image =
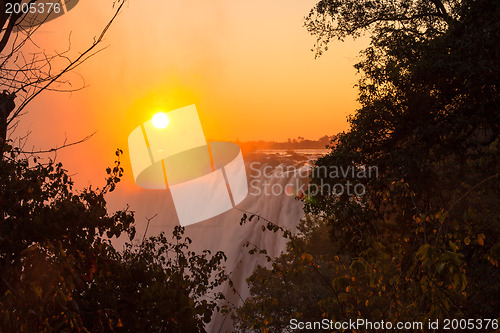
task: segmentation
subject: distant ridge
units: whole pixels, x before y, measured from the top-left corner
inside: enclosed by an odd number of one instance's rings
[[[311,140],[300,137],[296,139],[289,139],[285,142],[265,141],[261,140],[257,141],[252,141],[242,142],[238,140],[234,141],[245,152],[250,152],[258,150],[269,149],[280,149],[284,150],[303,149],[324,149],[331,145],[333,139],[334,141],[335,136],[329,136],[325,135],[317,140]]]

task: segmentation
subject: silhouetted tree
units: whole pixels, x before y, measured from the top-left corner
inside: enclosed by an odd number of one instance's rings
[[[305,211],[326,222],[332,243],[320,242],[322,249],[314,248],[314,228],[305,234],[305,245],[290,241],[288,253],[277,259],[272,270],[258,269],[250,279],[253,295],[240,310],[242,327],[261,327],[276,328],[294,317],[304,321],[325,318],[337,321],[356,318],[391,321],[454,318],[495,318],[497,330],[500,305],[499,265],[500,255],[500,108],[498,87],[500,82],[500,3],[494,0],[408,1],[383,2],[377,1],[319,1],[306,20],[306,26],[318,39],[316,46],[317,55],[324,51],[331,39],[370,33],[371,43],[356,66],[362,76],[359,85],[361,106],[349,120],[351,129],[337,136],[331,152],[316,162],[310,183],[311,195],[305,198]],[[323,295],[312,294],[308,304],[317,304],[313,312],[287,300],[283,295],[295,295],[311,288],[304,275],[308,275],[325,291]],[[365,190],[362,194],[332,193],[334,187],[347,189],[348,183],[360,185]],[[345,176],[315,171],[353,168]],[[275,286],[270,292],[260,278]],[[378,170],[370,176],[366,173],[371,166]],[[315,187],[323,188],[323,192],[314,193]]]

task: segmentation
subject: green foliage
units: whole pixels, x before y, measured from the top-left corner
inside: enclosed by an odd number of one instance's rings
[[[170,242],[163,233],[148,239],[140,245],[127,244],[124,252],[115,252],[107,262],[106,269],[99,274],[81,296],[81,309],[90,314],[96,308],[109,309],[99,314],[119,323],[128,331],[175,332],[185,331],[194,332],[204,331],[204,324],[209,322],[213,312],[218,306],[217,302],[223,299],[223,295],[213,290],[228,278],[220,265],[226,259],[222,251],[213,255],[206,249],[201,255],[188,250],[191,240],[187,237],[183,237],[184,228],[175,226],[172,237],[174,241]],[[84,322],[91,326],[94,316],[84,316]],[[104,326],[94,327],[94,330],[103,330]]]
[[[105,195],[114,190],[124,172],[120,162],[121,150],[116,150],[115,167],[106,169],[108,177],[102,189],[87,188],[81,191],[73,191],[73,183],[60,163],[49,162],[43,165],[35,156],[23,157],[18,149],[6,144],[0,164],[0,332],[75,332],[146,331],[163,332],[180,331],[181,327],[193,332],[203,331],[222,295],[213,291],[227,278],[221,265],[225,258],[222,252],[211,255],[208,250],[199,255],[187,249],[192,240],[183,237],[184,228],[176,227],[173,232],[173,241],[169,242],[164,234],[144,240],[140,245],[127,244],[123,251],[116,251],[109,240],[125,234],[132,241],[135,233],[133,212],[126,209],[111,214],[107,212]]]
[[[309,32],[317,37],[316,52],[318,56],[328,49],[328,45],[332,39],[344,40],[347,36],[356,37],[368,32],[373,36],[372,41],[380,40],[387,36],[403,32],[425,40],[444,33],[449,25],[455,23],[460,16],[460,11],[463,7],[461,0],[447,0],[443,1],[437,0],[430,1],[424,0],[399,0],[395,2],[386,2],[375,0],[354,1],[350,0],[320,0],[306,18],[305,25]]]
[[[252,296],[246,300],[243,306],[239,308],[233,318],[239,331],[246,332],[252,332],[258,330],[267,330],[271,332],[283,332],[292,318],[303,318],[321,320],[327,303],[317,303],[326,295],[331,294],[332,288],[329,279],[332,274],[333,266],[328,263],[332,256],[332,243],[329,237],[327,224],[322,220],[314,220],[309,218],[302,221],[298,227],[300,234],[292,237],[287,246],[288,251],[273,261],[271,269],[259,266],[247,280]],[[276,232],[274,228],[269,229]]]
[[[363,60],[355,66],[363,74],[359,84],[361,108],[350,118],[351,129],[338,135],[330,153],[316,162],[316,168],[355,168],[356,172],[344,178],[312,172],[311,185],[326,190],[305,198],[305,211],[313,215],[316,226],[298,237],[304,240],[301,246],[292,236],[288,252],[275,260],[272,270],[260,268],[250,278],[252,296],[241,309],[240,328],[263,327],[277,332],[292,317],[307,320],[326,318],[341,320],[361,317],[372,320],[420,320],[442,318],[498,318],[500,314],[499,256],[500,242],[500,108],[498,86],[500,79],[500,2],[491,0],[465,1],[399,1],[390,3],[324,0],[318,3],[306,21],[309,30],[319,38],[319,51],[323,51],[330,38],[340,38],[366,31],[371,32],[371,45],[363,53]],[[325,186],[348,183],[361,184],[366,191],[363,195],[333,194]],[[312,297],[302,306],[297,297],[291,302],[276,295],[293,295],[302,291]],[[356,177],[357,173],[375,166],[378,172],[371,177]],[[316,229],[323,238],[327,226],[331,243],[318,242]],[[272,283],[273,292],[260,282],[263,277]],[[302,310],[294,314],[293,304]],[[296,282],[285,284],[293,276]],[[314,294],[315,288],[322,291],[320,295]],[[312,249],[318,243],[322,249]]]
[[[109,215],[106,209],[105,194],[113,190],[123,172],[119,158],[121,151],[117,151],[118,158],[104,188],[93,190],[89,188],[77,193],[72,189],[73,183],[60,163],[50,161],[43,165],[35,156],[23,157],[18,149],[6,144],[3,157],[0,161],[0,263],[2,269],[0,273],[0,327],[2,331],[33,332],[52,330],[62,331],[75,329],[84,330],[78,305],[74,299],[86,286],[96,272],[96,263],[110,251],[111,246],[106,237],[117,237],[124,233],[132,239],[135,233],[133,213],[126,210]]]

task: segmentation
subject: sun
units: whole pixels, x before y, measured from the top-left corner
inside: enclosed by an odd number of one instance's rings
[[[159,129],[162,129],[168,126],[169,122],[169,119],[167,115],[163,112],[157,112],[152,118],[152,122],[153,126]]]

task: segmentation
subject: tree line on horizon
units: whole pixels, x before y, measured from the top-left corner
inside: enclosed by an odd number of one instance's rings
[[[282,150],[305,149],[324,149],[331,145],[333,140],[334,140],[335,136],[331,136],[325,135],[317,140],[307,139],[303,137],[298,137],[293,139],[289,138],[288,140],[283,142],[271,141],[257,140],[259,141],[244,141],[244,142],[237,140],[235,141],[241,148],[244,152],[254,152],[260,150]]]

